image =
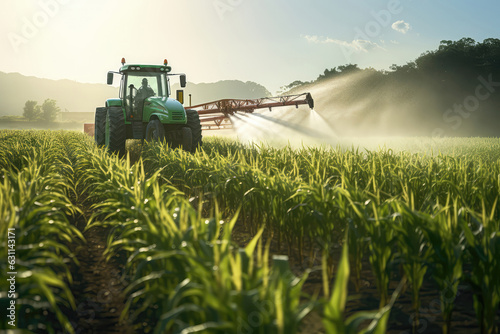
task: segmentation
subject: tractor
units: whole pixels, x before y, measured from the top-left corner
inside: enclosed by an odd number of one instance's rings
[[[117,153],[121,156],[125,154],[126,139],[134,139],[150,141],[165,141],[173,148],[182,147],[185,151],[194,152],[202,143],[202,128],[197,110],[185,110],[183,106],[183,90],[177,90],[177,99],[171,99],[170,76],[180,76],[180,85],[183,89],[186,85],[186,74],[172,74],[171,69],[166,59],[163,65],[154,65],[126,64],[125,59],[122,59],[122,66],[118,72],[109,71],[107,77],[107,84],[112,86],[115,75],[121,75],[119,98],[112,98],[107,100],[105,106],[96,108],[95,119],[95,143],[100,146],[104,145],[113,153]]]

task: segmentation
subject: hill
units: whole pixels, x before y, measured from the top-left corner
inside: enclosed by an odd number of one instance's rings
[[[94,112],[96,107],[103,106],[106,99],[118,96],[118,88],[104,84],[95,84],[81,83],[69,80],[55,80],[26,76],[16,73],[8,73],[0,72],[0,84],[2,95],[0,102],[0,116],[13,115],[22,115],[26,100],[35,100],[41,104],[46,98],[55,99],[62,112]],[[201,103],[224,98],[256,98],[269,96],[268,90],[259,84],[234,80],[227,80],[214,83],[189,83],[185,89],[186,105],[189,103],[188,94],[192,94],[192,103]],[[178,85],[173,85],[174,95]]]
[[[244,82],[237,80],[224,80],[213,83],[200,83],[198,84],[190,83],[184,88],[185,94],[185,106],[189,106],[189,94],[192,94],[192,105],[195,105],[220,99],[250,99],[266,97],[271,95],[269,91],[264,86],[250,81]],[[181,88],[176,84],[172,86],[173,91]]]
[[[0,72],[0,87],[2,87],[2,99],[0,99],[0,116],[5,115],[22,115],[24,105],[27,100],[34,100],[41,104],[46,98],[55,99],[62,111],[77,112],[84,112],[95,111],[96,107],[102,105],[107,98],[118,95],[118,89],[104,84],[93,84],[81,83],[69,80],[53,80],[21,75],[18,73],[8,73]]]

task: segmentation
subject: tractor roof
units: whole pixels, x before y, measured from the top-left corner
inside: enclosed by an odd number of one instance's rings
[[[135,64],[128,64],[121,67],[120,70],[121,73],[128,72],[128,73],[133,72],[157,72],[162,73],[160,72],[165,72],[167,73],[171,71],[171,67],[166,65],[155,65]]]

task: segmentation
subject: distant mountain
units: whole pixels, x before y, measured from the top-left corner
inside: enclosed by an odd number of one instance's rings
[[[21,75],[17,73],[8,73],[0,72],[0,116],[11,115],[22,115],[26,100],[35,100],[41,105],[46,98],[55,99],[62,112],[94,112],[96,107],[103,106],[106,99],[119,96],[118,87],[109,86],[104,84],[95,84],[81,83],[69,80],[53,80]],[[214,83],[203,83],[197,84],[189,83],[185,89],[186,106],[190,103],[188,94],[192,94],[192,103],[196,104],[224,98],[256,98],[270,96],[269,91],[264,87],[253,82],[244,82],[236,80],[227,80]],[[174,97],[179,85],[173,85]]]
[[[225,80],[223,81],[219,81],[215,83],[202,83],[196,84],[192,83],[188,83],[184,90],[185,102],[185,106],[189,106],[189,94],[191,94],[192,101],[192,105],[195,105],[221,99],[252,99],[265,97],[269,97],[271,94],[264,86],[250,81],[244,82],[236,80]],[[180,89],[179,84],[174,84],[172,88],[175,95],[175,90]]]
[[[53,80],[21,75],[18,73],[6,73],[0,72],[0,115],[22,115],[24,105],[27,100],[34,100],[41,104],[48,98],[56,100],[58,105],[62,111],[77,112],[86,112],[95,111],[96,107],[103,105],[106,99],[118,95],[118,88],[101,84],[93,84],[81,83],[69,80]]]

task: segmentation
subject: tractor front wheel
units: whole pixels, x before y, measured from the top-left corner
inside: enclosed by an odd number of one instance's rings
[[[165,139],[165,130],[163,124],[157,119],[152,119],[148,124],[146,130],[146,140],[149,141],[164,141]]]
[[[99,107],[101,108],[96,108],[95,119],[95,129],[94,127],[95,135],[95,141],[97,146],[100,146],[105,145],[106,135],[106,124],[107,108],[103,107]]]
[[[187,118],[187,126],[191,129],[192,137],[192,143],[190,151],[194,153],[195,152],[197,148],[201,147],[202,143],[202,129],[200,120],[198,112],[195,110],[186,110]]]
[[[109,107],[106,117],[106,124],[105,135],[106,133],[105,143],[111,153],[117,153],[121,156],[125,155],[126,132],[125,121],[124,114],[121,107]]]

